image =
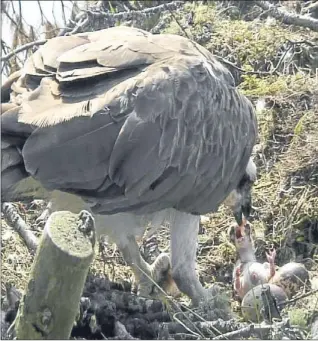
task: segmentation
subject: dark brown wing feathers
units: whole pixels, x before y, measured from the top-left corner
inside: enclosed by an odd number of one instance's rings
[[[153,35],[138,29],[118,27],[102,31],[52,39],[31,56],[23,71],[25,75],[19,91],[13,98],[20,114],[9,114],[1,120],[5,136],[18,135],[22,125],[24,130],[22,152],[23,163],[27,172],[49,189],[59,189],[75,193],[95,201],[95,211],[105,213],[128,211],[144,213],[170,207],[193,213],[204,213],[215,210],[236,185],[245,170],[256,136],[256,119],[251,105],[248,100],[237,92],[231,75],[208,51],[185,38],[172,35]],[[7,163],[16,162],[14,156]]]

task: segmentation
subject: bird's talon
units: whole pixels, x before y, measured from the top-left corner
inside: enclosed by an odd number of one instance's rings
[[[77,225],[79,230],[80,231],[86,235],[88,236],[94,246],[95,244],[95,237],[94,220],[93,216],[88,212],[84,210],[83,210],[79,213],[78,218],[79,218],[78,221]]]
[[[161,253],[156,259],[149,267],[149,273],[147,273],[149,277],[146,276],[146,274],[142,274],[139,279],[138,288],[137,293],[142,296],[147,297],[160,297],[162,292],[157,286],[157,285],[166,293],[171,296],[176,297],[180,295],[180,292],[172,278],[171,271],[170,256],[166,253]]]

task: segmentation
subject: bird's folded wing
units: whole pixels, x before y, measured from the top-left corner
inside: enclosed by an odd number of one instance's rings
[[[29,126],[33,129],[22,150],[26,170],[48,188],[66,190],[97,201],[99,212],[109,213],[131,210],[145,212],[171,207],[195,213],[205,213],[215,209],[236,185],[245,170],[255,139],[256,124],[250,103],[238,94],[227,77],[229,73],[217,63],[209,61],[193,52],[187,54],[177,53],[169,50],[166,37],[156,43],[157,38],[149,37],[142,31],[127,42],[123,37],[112,43],[104,42],[105,51],[98,53],[98,38],[95,32],[90,44],[79,44],[57,58],[57,79],[43,78],[38,88],[25,96],[17,124]],[[49,63],[42,57],[44,67],[34,67],[47,72],[55,67],[54,61]],[[177,40],[181,51],[185,42],[184,38]],[[98,68],[104,68],[102,76],[96,77]],[[81,82],[82,76],[89,74],[89,69],[92,73]],[[80,39],[91,39],[84,35]],[[153,53],[149,52],[154,44]]]

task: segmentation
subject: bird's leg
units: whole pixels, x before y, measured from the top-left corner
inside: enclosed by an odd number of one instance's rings
[[[165,289],[166,279],[167,277],[169,283],[169,275],[171,272],[170,260],[168,254],[162,254],[150,265],[144,260],[140,252],[136,238],[137,238],[143,235],[146,228],[143,218],[129,213],[120,213],[112,215],[103,215],[95,214],[96,235],[98,237],[106,234],[111,242],[115,243],[118,249],[121,253],[125,261],[131,268],[134,274],[135,282],[138,287],[138,294],[145,296],[152,296],[157,293],[155,291],[156,283],[160,285]]]
[[[121,241],[117,243],[118,248],[121,252],[127,264],[131,267],[135,277],[135,280],[138,286],[138,294],[145,297],[152,296],[157,296],[156,284],[163,288],[167,292],[175,296],[179,294],[171,275],[171,268],[169,255],[165,253],[160,254],[154,262],[150,265],[143,259],[140,253],[138,245],[134,236],[128,236],[124,241],[121,237]]]
[[[270,253],[266,253],[266,257],[269,264],[269,279],[273,277],[274,276],[276,271],[275,266],[276,251],[275,249],[270,251],[268,252]]]
[[[122,236],[119,241],[115,241],[118,248],[127,264],[131,267],[135,277],[135,281],[137,282],[138,286],[138,294],[145,297],[150,296],[153,290],[153,285],[147,276],[151,277],[151,267],[142,257],[140,253],[138,245],[136,241],[135,236],[129,235],[124,237]]]
[[[198,305],[198,304],[202,298],[206,297],[207,291],[200,282],[195,270],[196,262],[197,238],[199,227],[199,223],[200,217],[185,213],[178,212],[171,223],[170,229],[171,235],[171,255],[172,277],[176,283],[180,291],[190,297],[194,305]]]
[[[234,287],[235,292],[239,295],[241,290],[241,265],[239,265],[235,270]]]

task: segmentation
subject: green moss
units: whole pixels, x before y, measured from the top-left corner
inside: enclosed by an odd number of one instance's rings
[[[281,55],[280,52],[282,45],[290,39],[294,40],[302,37],[302,30],[298,33],[293,32],[287,27],[279,24],[267,25],[260,21],[249,22],[242,20],[232,20],[227,10],[219,15],[214,2],[206,4],[199,4],[195,2],[186,4],[181,12],[174,14],[183,27],[182,30],[173,18],[169,26],[163,31],[166,33],[185,35],[184,30],[185,30],[188,36],[195,39],[207,28],[211,34],[211,38],[202,44],[211,51],[225,57],[231,56],[240,61],[242,67],[249,67],[258,69],[258,65],[264,65],[270,61],[275,64],[279,61]],[[188,25],[188,15],[193,12],[193,24]]]
[[[163,33],[168,34],[174,34],[183,36],[184,35],[180,27],[177,23],[178,22],[172,21],[168,27],[164,29]]]
[[[289,315],[291,325],[295,325],[303,328],[307,328],[308,327],[307,322],[307,311],[303,309],[299,308],[295,308],[288,311],[288,317]]]
[[[207,23],[214,23],[215,19],[216,19],[217,15],[215,8],[215,4],[213,3],[212,3],[208,5],[199,5],[197,3],[193,3],[189,4],[185,4],[185,10],[188,12],[194,11],[194,26],[200,25],[201,26]]]
[[[240,85],[240,88],[246,96],[268,96],[277,94],[286,91],[288,87],[285,77],[277,77],[271,76],[264,78],[260,78],[256,75],[242,75],[243,81]]]

